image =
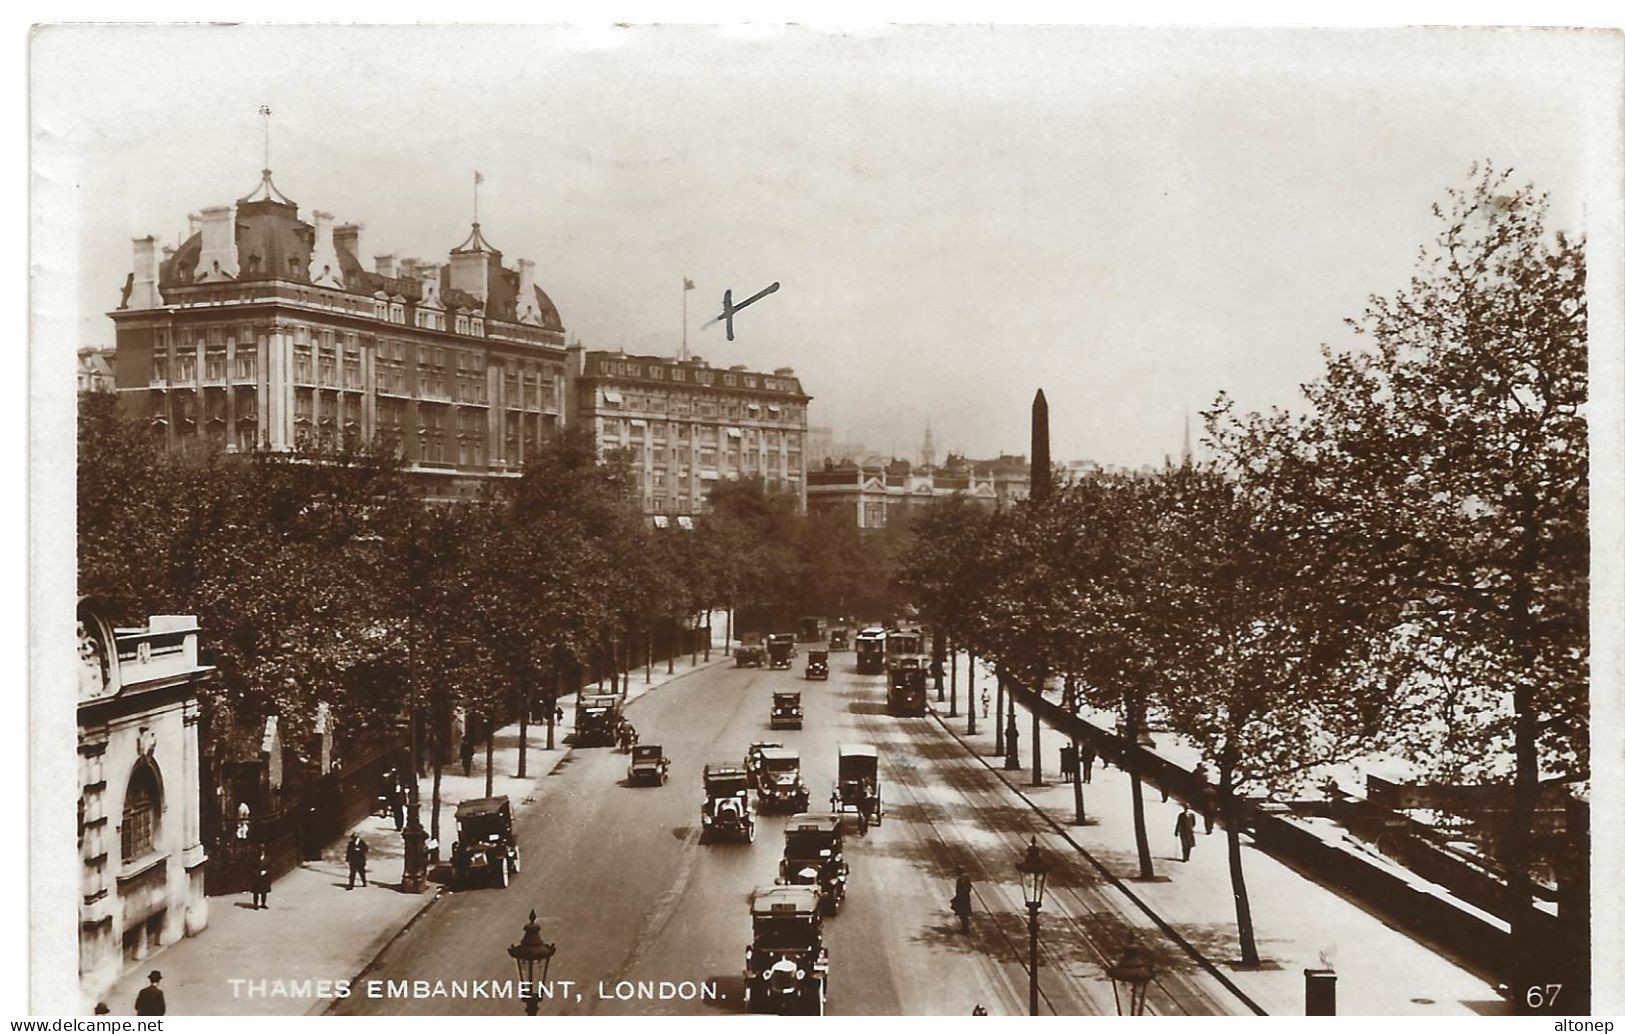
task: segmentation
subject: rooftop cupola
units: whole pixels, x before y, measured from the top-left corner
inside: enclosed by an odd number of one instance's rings
[[[484,239],[480,225],[476,220],[465,242],[450,251],[450,288],[463,291],[477,298],[483,303],[487,301],[490,295],[491,266],[500,263],[501,253]]]

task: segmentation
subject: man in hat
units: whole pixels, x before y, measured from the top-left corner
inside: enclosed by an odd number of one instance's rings
[[[166,1013],[165,997],[159,985],[162,979],[161,971],[155,970],[149,974],[149,984],[138,993],[135,1004],[135,1011],[138,1016],[160,1016]]]
[[[1195,835],[1196,817],[1186,804],[1176,819],[1175,834],[1179,841],[1182,851],[1182,861],[1188,862],[1192,850],[1195,845],[1196,839]]]
[[[356,877],[360,877],[362,885],[367,886],[366,864],[367,860],[368,846],[358,833],[352,833],[350,840],[346,848],[346,859],[348,863],[349,873],[348,885],[346,889],[353,889]]]

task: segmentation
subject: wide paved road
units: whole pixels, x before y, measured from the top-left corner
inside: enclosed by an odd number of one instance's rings
[[[646,743],[662,743],[673,763],[667,786],[625,787],[626,756],[610,749],[577,750],[547,780],[517,821],[524,869],[509,888],[448,892],[396,941],[367,975],[368,979],[477,980],[515,977],[506,948],[518,940],[528,910],[536,909],[545,938],[559,945],[548,979],[575,981],[582,998],[543,1002],[544,1014],[699,1014],[739,1009],[751,891],[773,882],[782,846],[782,815],[760,815],[756,843],[698,843],[702,766],[709,761],[739,761],[752,740],[775,740],[800,750],[814,810],[827,806],[839,742],[870,742],[881,749],[885,822],[866,837],[848,836],[849,894],[839,914],[824,922],[831,963],[828,1010],[834,1014],[968,1014],[978,1002],[995,1015],[1027,1011],[1026,920],[1015,865],[1032,835],[1056,862],[1042,916],[1041,983],[1043,1012],[1110,1015],[1116,1009],[1102,954],[1120,949],[1126,925],[1137,928],[1163,962],[1149,1008],[1164,1014],[1245,1012],[1226,990],[1154,931],[1148,920],[931,718],[896,719],[885,714],[882,677],[856,675],[851,652],[833,654],[830,682],[806,682],[794,673],[718,666],[693,674],[633,702],[628,713]],[[358,991],[334,1010],[343,1013],[515,1013],[513,1000],[366,998]],[[621,1000],[598,995],[621,981],[715,981],[720,1000]],[[772,690],[801,689],[807,718],[803,731],[767,729]],[[961,934],[946,905],[960,864],[975,880],[977,910],[971,934]]]

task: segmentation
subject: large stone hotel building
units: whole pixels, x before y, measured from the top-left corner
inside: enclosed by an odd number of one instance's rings
[[[455,496],[485,477],[517,475],[535,444],[565,422],[590,428],[602,450],[630,448],[645,508],[652,515],[702,512],[707,484],[718,478],[759,475],[805,504],[806,397],[792,371],[713,370],[704,363],[567,348],[560,312],[535,280],[535,263],[521,259],[508,268],[477,223],[444,264],[380,254],[364,266],[361,228],[315,210],[307,223],[265,170],[258,188],[232,205],[202,209],[177,248],[161,248],[153,236],[134,240],[134,267],[115,312],[117,385],[124,410],[148,422],[172,449],[203,442],[233,452],[294,449],[303,442],[392,441],[412,472],[429,477],[428,493]]]
[[[380,254],[364,267],[360,225],[334,225],[332,215],[317,210],[304,222],[295,203],[277,191],[267,169],[257,189],[231,206],[208,207],[192,218],[192,233],[177,249],[160,249],[152,236],[134,241],[134,268],[115,312],[118,386],[125,410],[149,421],[172,448],[205,439],[229,451],[292,449],[303,440],[337,440],[345,435],[393,440],[411,469],[455,483],[469,476],[517,472],[533,444],[560,422],[565,406],[565,334],[558,310],[534,280],[534,263],[521,259],[510,269],[476,224],[443,265]]]

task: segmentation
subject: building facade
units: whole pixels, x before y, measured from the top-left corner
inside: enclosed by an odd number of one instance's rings
[[[110,392],[116,389],[115,361],[116,350],[112,348],[83,347],[77,350],[77,389],[80,393],[89,392]]]
[[[117,384],[124,410],[149,422],[171,448],[205,440],[229,452],[280,450],[350,438],[390,441],[411,470],[453,485],[520,470],[527,452],[564,418],[564,328],[556,307],[535,281],[535,264],[523,259],[508,267],[477,224],[443,264],[379,255],[364,267],[360,224],[334,225],[332,215],[318,210],[302,221],[297,205],[277,190],[267,169],[257,189],[229,206],[210,207],[189,218],[191,233],[178,248],[160,250],[153,236],[134,240],[134,268],[113,318],[117,335]]]
[[[589,430],[601,451],[627,450],[647,515],[679,515],[703,512],[710,485],[718,481],[760,475],[771,490],[794,493],[801,513],[807,508],[807,396],[792,368],[780,367],[770,374],[750,371],[741,366],[714,369],[698,356],[687,360],[572,348],[568,422]]]
[[[207,924],[199,784],[198,685],[214,671],[198,662],[198,622],[190,616],[152,616],[145,627],[115,629],[93,604],[82,600],[78,610],[78,647],[81,660],[78,705],[80,903],[79,974],[88,1011],[123,974],[157,948],[201,931]]]
[[[1007,505],[1027,495],[1030,477],[1024,456],[1003,456],[991,461],[973,461],[951,454],[941,465],[917,467],[899,458],[883,464],[826,461],[822,468],[808,471],[808,512],[835,513],[866,531],[903,523],[912,512],[939,499],[959,496],[988,507]]]

